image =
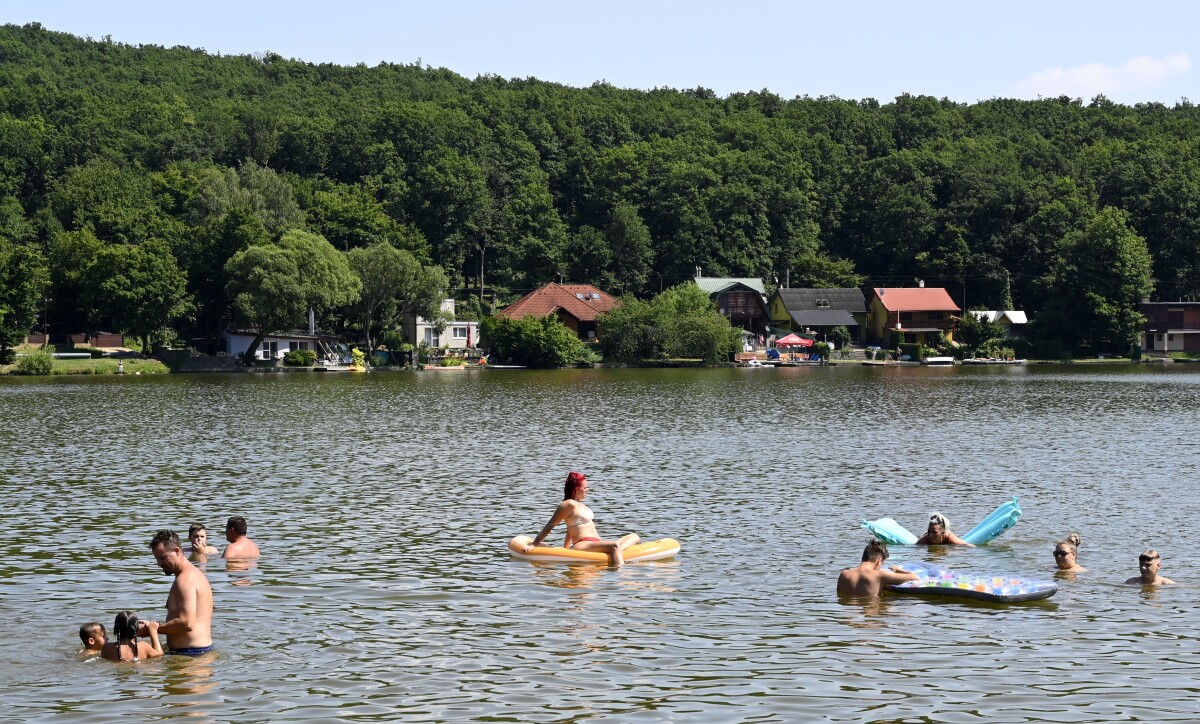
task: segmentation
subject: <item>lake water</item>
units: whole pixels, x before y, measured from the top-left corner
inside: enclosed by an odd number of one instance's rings
[[[1188,564],[1198,513],[1200,374],[1185,365],[997,368],[837,368],[334,374],[0,379],[0,718],[25,721],[749,721],[1194,721],[1200,718],[1198,572]],[[838,570],[856,564],[866,540],[860,520],[890,515],[918,533],[933,508],[946,513],[960,534],[1013,494],[1026,513],[1015,528],[981,549],[893,549],[893,561],[916,557],[959,568],[1050,578],[1054,542],[1075,530],[1082,535],[1079,562],[1089,568],[1045,601],[1010,606],[896,596],[841,602],[833,594]],[[265,556],[250,570],[230,570],[218,557],[203,565],[215,591],[218,655],[118,664],[78,657],[77,625],[128,609],[160,619],[169,584],[145,546],[156,529],[204,521],[215,544],[229,515],[244,515]],[[679,538],[684,547],[677,559],[616,569],[533,564],[510,559],[504,545],[516,533],[536,533],[559,502],[564,475],[573,468],[588,473],[600,533]],[[1156,589],[1122,585],[1146,546],[1163,551],[1163,572],[1181,585]]]

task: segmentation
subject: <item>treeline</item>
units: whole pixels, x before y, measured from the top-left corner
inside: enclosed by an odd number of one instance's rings
[[[503,303],[551,279],[591,282],[615,294],[650,296],[694,275],[747,276],[790,286],[945,285],[960,306],[1025,309],[1035,319],[1034,335],[1078,349],[1129,345],[1138,321],[1131,307],[1144,295],[1181,299],[1200,293],[1200,112],[1189,103],[1125,106],[1097,99],[991,100],[969,105],[908,94],[886,104],[830,98],[783,99],[767,91],[718,96],[706,89],[626,91],[601,83],[586,88],[485,76],[474,80],[414,64],[343,67],[264,56],[217,56],[198,50],[85,40],[32,25],[0,27],[0,273],[20,277],[0,290],[0,327],[48,322],[51,330],[173,328],[185,337],[211,337],[234,318],[235,254],[300,233],[321,238],[341,253],[387,243],[430,271],[441,268],[461,296]],[[323,325],[357,330],[362,324],[341,295],[319,310]]]

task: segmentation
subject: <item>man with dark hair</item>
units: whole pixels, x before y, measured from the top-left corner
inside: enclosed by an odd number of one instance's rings
[[[857,567],[844,570],[840,574],[837,585],[838,596],[878,596],[885,585],[893,585],[920,578],[917,574],[906,571],[899,567],[893,566],[886,570],[882,569],[883,564],[890,555],[884,542],[873,539],[866,546],[862,555],[862,563]]]
[[[245,518],[238,516],[233,516],[228,519],[226,526],[226,537],[229,542],[222,555],[226,559],[246,559],[259,557],[260,553],[256,544],[247,537],[247,524]]]
[[[192,656],[197,656],[212,649],[211,629],[213,612],[213,598],[211,588],[204,574],[187,559],[178,536],[172,530],[160,530],[148,544],[158,564],[166,574],[176,576],[166,603],[167,620],[158,625],[158,631],[167,636],[168,653]],[[150,635],[146,621],[139,624],[139,635]]]

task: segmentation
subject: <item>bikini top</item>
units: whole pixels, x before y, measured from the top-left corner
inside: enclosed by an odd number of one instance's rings
[[[565,523],[569,528],[591,523],[593,520],[593,512],[586,506],[581,504],[576,510],[579,512],[566,518]]]

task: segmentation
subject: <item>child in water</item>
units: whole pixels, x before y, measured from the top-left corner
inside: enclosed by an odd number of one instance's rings
[[[114,641],[105,642],[101,650],[101,656],[106,659],[116,661],[137,661],[144,658],[154,658],[163,656],[163,650],[157,634],[158,623],[154,621],[147,622],[148,634],[148,641],[138,641],[137,633],[140,623],[136,615],[128,610],[117,614],[114,624]]]
[[[98,622],[89,622],[80,626],[79,631],[79,635],[84,647],[81,653],[99,653],[106,642],[106,632],[104,626]]]

